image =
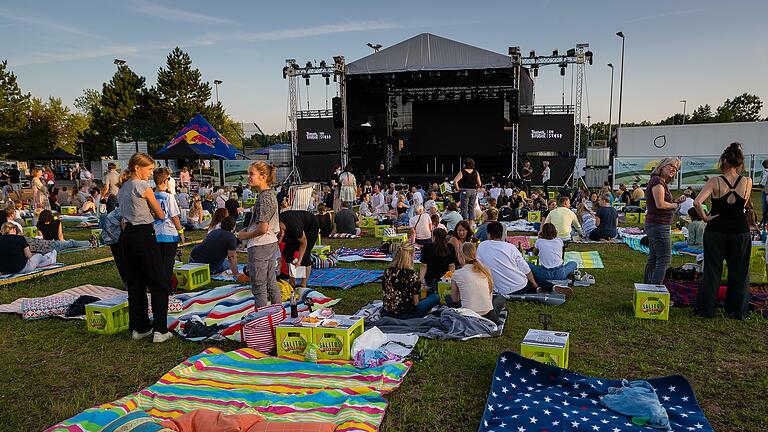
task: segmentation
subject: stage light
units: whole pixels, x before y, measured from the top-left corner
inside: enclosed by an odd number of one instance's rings
[[[539,65],[535,64],[531,66],[533,67],[532,68],[534,77],[538,77]]]
[[[311,78],[307,77],[305,79],[306,86],[309,86],[310,84],[310,79]]]
[[[337,82],[337,74],[334,73],[333,78],[333,82]]]
[[[321,60],[320,63],[320,67],[322,68],[326,68],[327,66],[326,62],[324,61],[326,60]]]
[[[553,49],[552,55],[553,57],[557,57],[559,54],[557,49],[555,49],[554,51]]]
[[[565,76],[565,72],[567,65],[566,63],[562,63],[558,66],[560,66],[560,74],[561,76]]]
[[[513,47],[509,47],[508,50],[508,54],[511,56],[515,56],[520,54],[520,48],[519,46],[515,46]]]
[[[572,57],[576,55],[576,50],[572,48],[567,50],[567,55],[568,57]]]
[[[325,83],[327,86],[330,85],[330,76],[328,75],[324,75],[325,79]]]
[[[287,73],[289,68],[286,65],[282,70],[283,79],[286,79],[287,77]]]
[[[401,97],[401,101],[403,105],[407,104],[409,102],[409,98],[407,93],[403,93]]]
[[[394,118],[398,118],[399,115],[397,111],[393,111],[392,113],[392,117]]]
[[[587,59],[587,60],[591,66],[593,63],[593,54],[591,51],[587,51],[586,53],[585,51],[585,55]]]
[[[397,102],[393,99],[391,103],[391,106],[393,110],[395,110],[399,107],[398,106]]]
[[[393,128],[397,128],[398,127],[398,123],[395,119],[395,121],[393,121],[392,126]]]
[[[311,60],[310,62],[309,60],[306,64],[306,68],[308,69],[313,67]]]

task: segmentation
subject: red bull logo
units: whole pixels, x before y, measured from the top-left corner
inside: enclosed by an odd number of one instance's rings
[[[190,130],[185,133],[175,138],[169,143],[168,148],[170,148],[176,145],[182,141],[186,141],[189,145],[198,144],[203,144],[211,148],[215,148],[215,138],[210,139],[201,134],[195,130]]]

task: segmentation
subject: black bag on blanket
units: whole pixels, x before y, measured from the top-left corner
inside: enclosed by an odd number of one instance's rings
[[[85,307],[88,304],[96,302],[102,300],[99,298],[94,296],[86,295],[82,295],[75,300],[67,309],[65,313],[65,317],[71,317],[82,316],[86,314]]]

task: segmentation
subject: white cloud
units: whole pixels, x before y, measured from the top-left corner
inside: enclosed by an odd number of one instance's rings
[[[135,0],[132,5],[131,9],[139,13],[156,18],[169,21],[196,23],[204,23],[221,24],[240,25],[235,21],[224,18],[201,14],[182,9],[178,9],[158,4],[145,0]]]
[[[124,46],[108,46],[93,49],[81,50],[71,50],[52,52],[41,52],[33,53],[25,57],[11,58],[10,61],[14,66],[35,65],[92,59],[113,56],[125,56],[135,54],[140,51],[138,47]]]
[[[91,38],[98,38],[98,36],[81,30],[77,28],[63,24],[23,15],[17,11],[0,11],[0,17],[13,21],[21,23],[35,26],[50,30],[58,31]]]
[[[665,17],[680,15],[696,12],[701,12],[705,10],[701,8],[694,9],[690,9],[659,14],[655,15],[648,16],[635,18],[625,22],[630,23],[643,21],[650,20]]]

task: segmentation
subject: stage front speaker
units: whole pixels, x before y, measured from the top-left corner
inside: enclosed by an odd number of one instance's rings
[[[509,100],[509,115],[511,123],[519,123],[519,90],[514,90],[514,89],[510,91]]]
[[[332,100],[332,107],[334,127],[337,128],[342,128],[344,124],[343,123],[343,114],[342,101],[340,97],[333,97]]]

